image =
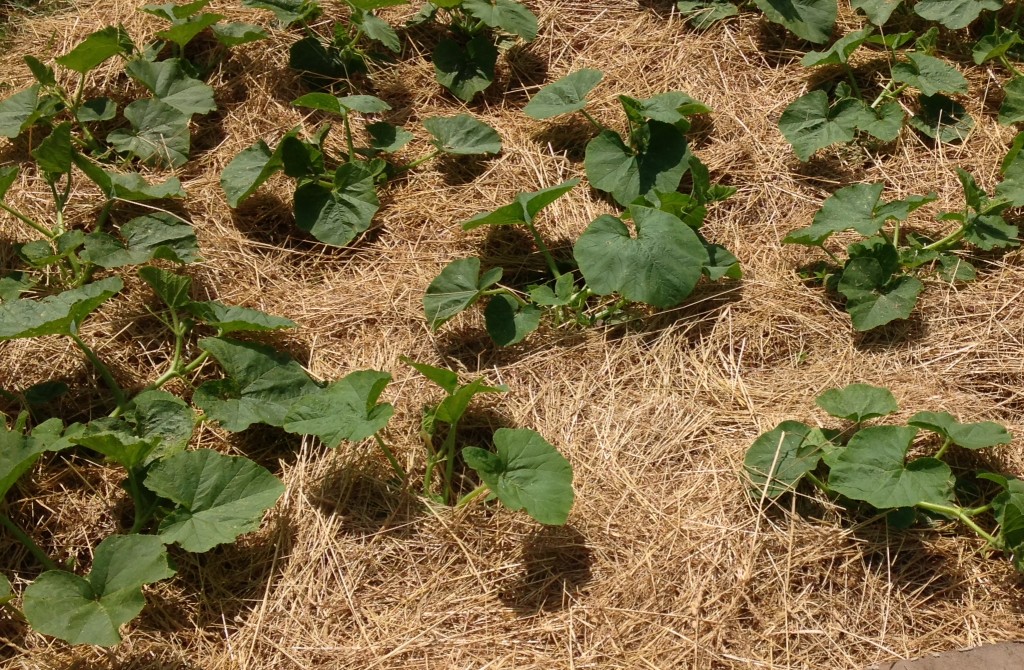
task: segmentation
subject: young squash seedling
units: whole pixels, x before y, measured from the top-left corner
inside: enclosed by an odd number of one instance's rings
[[[914,414],[905,425],[864,425],[870,421],[897,411],[897,402],[888,389],[853,383],[845,388],[826,391],[815,402],[831,416],[853,423],[842,429],[821,429],[796,421],[785,421],[758,438],[746,453],[744,463],[752,494],[763,502],[793,491],[805,480],[855,512],[858,502],[884,514],[891,524],[907,527],[920,517],[955,520],[984,539],[987,549],[1008,554],[1018,570],[1024,571],[1024,481],[1004,475],[952,466],[947,460],[953,449],[980,450],[1011,443],[1011,437],[1004,427],[991,421],[962,423],[949,413],[924,411]],[[930,452],[930,455],[908,458],[908,453]]]
[[[977,274],[971,263],[955,253],[967,244],[984,251],[1019,247],[1019,229],[1002,218],[1007,208],[1024,206],[1024,133],[1020,133],[1002,164],[1003,179],[996,188],[994,198],[990,198],[976,183],[972,175],[961,169],[957,170],[965,195],[964,210],[942,213],[938,220],[956,222],[957,228],[935,240],[918,233],[901,230],[901,225],[913,211],[935,199],[935,193],[885,203],[881,198],[883,183],[857,184],[840,189],[826,200],[810,226],[789,233],[782,242],[820,248],[832,262],[816,266],[806,277],[824,283],[827,289],[843,295],[854,326],[857,331],[866,331],[910,316],[925,285],[914,275],[933,269],[946,282],[971,281]],[[854,230],[866,239],[849,244],[845,262],[826,247],[825,243],[834,233]]]
[[[424,119],[423,126],[432,135],[435,149],[424,156],[404,164],[391,164],[386,157],[402,149],[413,137],[412,133],[383,121],[365,126],[371,142],[368,147],[356,147],[351,121],[353,113],[378,114],[392,109],[387,103],[373,96],[357,95],[338,97],[324,93],[309,93],[294,101],[293,105],[341,116],[346,150],[336,160],[329,156],[324,145],[330,126],[325,124],[308,140],[299,139],[299,127],[290,130],[273,150],[262,140],[239,153],[222,172],[221,185],[232,208],[237,207],[275,173],[282,172],[296,180],[294,211],[296,225],[320,241],[333,246],[346,246],[369,228],[380,204],[377,194],[378,185],[441,154],[458,155],[497,154],[501,149],[501,140],[493,128],[465,113],[449,118],[435,117]]]

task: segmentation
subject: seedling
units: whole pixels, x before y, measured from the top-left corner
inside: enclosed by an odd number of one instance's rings
[[[497,154],[501,149],[501,139],[491,127],[466,113],[449,118],[433,117],[423,120],[423,127],[433,136],[435,150],[405,164],[392,164],[385,158],[399,151],[414,137],[411,132],[382,121],[366,125],[370,146],[356,147],[351,121],[352,113],[379,114],[391,109],[387,103],[373,96],[357,95],[338,97],[323,93],[309,93],[292,102],[297,106],[329,113],[341,117],[346,151],[334,160],[323,146],[331,126],[323,125],[307,141],[299,138],[300,128],[291,129],[273,150],[262,140],[239,153],[221,174],[221,184],[231,207],[237,207],[275,173],[282,172],[296,180],[294,211],[296,225],[320,241],[333,246],[346,246],[369,228],[380,205],[376,189],[390,178],[409,170],[441,154],[458,155]]]
[[[818,397],[817,404],[832,416],[853,423],[842,429],[819,429],[797,421],[784,421],[774,429],[761,435],[747,451],[744,463],[752,494],[764,502],[796,490],[805,480],[852,511],[861,503],[883,514],[893,525],[909,525],[920,517],[956,520],[984,539],[988,550],[1009,554],[1016,568],[1024,572],[1024,535],[1020,512],[1024,505],[1024,482],[1004,475],[953,466],[946,459],[956,449],[975,451],[1011,443],[1011,436],[1002,425],[987,421],[964,424],[947,412],[918,412],[904,425],[864,425],[870,421],[897,411],[896,400],[888,390],[859,383],[840,389],[832,389]],[[908,457],[923,452],[931,455]]]
[[[917,233],[901,231],[901,225],[913,211],[935,199],[935,193],[889,202],[881,200],[883,183],[857,184],[840,189],[826,200],[810,226],[789,233],[782,242],[820,248],[833,262],[816,268],[808,277],[825,283],[827,288],[842,295],[856,331],[866,331],[909,316],[925,286],[915,275],[934,270],[946,282],[970,281],[976,277],[975,267],[954,252],[968,244],[984,251],[1019,247],[1019,227],[1007,222],[1001,215],[1006,209],[1024,205],[1024,133],[1020,133],[1002,164],[1003,181],[996,188],[994,198],[990,198],[965,170],[957,170],[966,197],[963,210],[941,213],[939,221],[954,221],[958,226],[946,235],[935,239]],[[824,245],[834,233],[854,230],[866,239],[847,245],[847,258],[844,262]]]

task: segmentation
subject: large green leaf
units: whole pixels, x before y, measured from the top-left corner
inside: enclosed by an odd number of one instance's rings
[[[803,67],[810,67],[824,65],[846,64],[853,52],[863,45],[874,32],[874,28],[870,25],[859,30],[848,33],[831,45],[828,49],[820,51],[810,51],[799,61]]]
[[[859,124],[865,120],[863,101],[845,98],[830,106],[828,96],[825,91],[816,90],[799,97],[784,110],[779,120],[779,128],[800,159],[805,162],[818,150],[837,143],[845,143],[853,140]]]
[[[171,452],[184,450],[191,439],[196,423],[196,416],[190,405],[180,398],[161,390],[152,390],[142,392],[131,399],[122,416],[123,421],[132,427],[136,435],[157,436],[161,439],[161,453],[166,454]]]
[[[139,269],[138,274],[153,290],[156,295],[169,307],[179,310],[190,304],[191,277],[179,275],[154,267],[144,267]]]
[[[980,473],[977,478],[988,480],[996,483],[1004,490],[993,498],[992,503],[996,520],[999,525],[999,534],[1008,549],[1014,553],[1014,563],[1018,570],[1024,571],[1024,506],[1024,481],[1014,478],[991,473]]]
[[[708,262],[708,255],[700,239],[692,229],[675,216],[652,208],[632,206],[630,210],[636,230],[636,238],[621,219],[606,214],[592,222],[576,242],[573,252],[588,286],[599,295],[618,293],[626,299],[665,308],[677,305],[691,293],[702,275],[702,269]]]
[[[120,642],[119,627],[139,614],[145,605],[142,586],[171,577],[175,572],[169,565],[163,541],[158,536],[138,535],[112,535],[104,539],[94,550],[92,570],[85,578],[63,571],[47,571],[25,589],[23,600],[23,611],[33,629],[41,633],[53,636],[72,644],[88,644],[111,646]]]
[[[0,136],[12,139],[17,137],[37,120],[40,84],[34,84],[28,88],[21,90],[0,102]]]
[[[509,294],[501,294],[493,297],[489,302],[484,312],[486,329],[494,342],[501,346],[509,346],[519,342],[540,326],[541,310],[535,305],[523,304]]]
[[[265,512],[273,506],[286,489],[282,482],[266,469],[244,457],[222,455],[207,448],[178,454],[155,464],[146,476],[144,485],[156,494],[178,504],[160,523],[159,539],[166,543],[176,543],[186,550],[201,553],[221,544],[234,542],[241,534],[257,530]]]
[[[855,330],[866,331],[898,319],[905,319],[909,317],[924,286],[918,279],[907,275],[892,276],[874,257],[852,258],[847,264],[838,285],[838,291],[847,298],[846,309],[850,314]]]
[[[265,39],[270,36],[265,29],[257,25],[241,22],[230,22],[214,24],[211,29],[217,40],[223,45],[228,48]]]
[[[463,46],[453,39],[445,38],[438,43],[433,52],[433,61],[437,81],[463,101],[468,102],[492,83],[495,75],[495,67],[498,51],[486,35],[478,35]]]
[[[934,458],[919,458],[905,465],[906,453],[917,432],[917,428],[900,426],[878,426],[863,429],[854,435],[846,447],[832,460],[828,484],[832,490],[851,499],[864,501],[879,509],[910,507],[922,503],[948,505],[952,496],[953,477],[948,465]]]
[[[468,114],[463,113],[452,117],[430,117],[423,120],[423,126],[433,137],[433,142],[437,149],[445,153],[459,155],[496,154],[500,152],[502,145],[500,136],[492,127]]]
[[[697,30],[705,30],[717,22],[739,14],[739,10],[736,4],[727,0],[679,0],[676,6],[684,21]]]
[[[603,79],[603,74],[600,70],[592,69],[583,69],[572,73],[542,88],[530,101],[523,110],[526,115],[535,119],[545,119],[583,109],[586,104],[586,95]]]
[[[514,511],[523,509],[536,521],[549,525],[563,525],[566,521],[574,500],[572,485],[572,465],[555,448],[536,432],[528,429],[499,428],[493,435],[497,453],[473,447],[465,448],[462,453],[467,464],[476,471],[482,480],[506,507]]]
[[[190,144],[189,117],[177,108],[156,98],[138,100],[128,105],[124,110],[124,116],[132,125],[132,129],[117,129],[108,134],[107,141],[118,151],[132,154],[145,163],[160,166],[179,167],[187,163]]]
[[[118,276],[108,278],[38,300],[20,299],[0,304],[0,341],[48,335],[70,335],[77,332],[77,328],[88,314],[123,288],[123,282]]]
[[[1010,80],[1004,87],[1004,92],[1005,98],[999,110],[998,119],[999,123],[1006,125],[1024,122],[1024,76],[1017,76]]]
[[[92,450],[103,455],[110,461],[117,463],[129,470],[134,470],[157,459],[161,441],[160,436],[138,436],[126,425],[116,420],[105,418],[91,422],[84,433],[74,438],[72,443]]]
[[[271,315],[255,309],[239,306],[231,306],[215,301],[206,301],[202,302],[189,302],[184,308],[198,320],[224,334],[242,331],[250,331],[261,332],[296,327],[295,322],[288,319]]]
[[[991,421],[968,423],[961,423],[949,413],[943,412],[919,412],[909,419],[909,425],[914,426],[935,432],[959,446],[974,450],[1010,443],[1012,438],[1008,431],[1003,426]]]
[[[139,202],[168,198],[183,198],[185,194],[177,177],[171,177],[159,184],[149,184],[139,173],[119,173],[105,170],[77,152],[74,157],[74,162],[86,175],[91,180],[98,185],[108,199],[118,199]]]
[[[502,268],[493,268],[480,276],[480,259],[473,257],[454,261],[446,266],[442,271],[429,285],[423,299],[424,312],[431,329],[435,330],[459,313],[471,306],[481,297],[482,293],[499,281],[502,275]]]
[[[793,489],[802,478],[817,467],[823,455],[835,447],[821,430],[796,421],[784,421],[770,431],[759,436],[747,451],[744,460],[744,466],[756,493],[773,499]]]
[[[1007,200],[1015,207],[1024,207],[1024,132],[1020,132],[1015,138],[1010,149],[1000,165],[1000,173],[1002,180],[995,189],[995,193],[998,198]]]
[[[70,122],[63,122],[55,127],[51,132],[31,153],[36,162],[39,169],[48,174],[65,174],[71,171],[73,156],[73,149]]]
[[[671,124],[676,124],[686,120],[688,116],[711,113],[711,109],[687,94],[679,91],[670,91],[645,99],[638,99],[623,95],[619,95],[619,100],[628,116],[633,120],[650,119]]]
[[[877,387],[861,383],[854,383],[845,387],[830,389],[821,394],[816,400],[817,405],[833,416],[858,423],[890,414],[898,410],[898,404],[892,393],[884,387]]]
[[[87,73],[111,57],[130,53],[134,48],[130,38],[124,28],[120,26],[109,26],[90,35],[69,53],[57,58],[56,62],[65,67],[81,74]]]
[[[156,36],[173,43],[182,49],[196,37],[208,28],[213,26],[226,17],[220,14],[212,13],[204,13],[191,17],[186,21],[182,21],[156,33]]]
[[[580,178],[575,178],[534,192],[522,192],[518,193],[514,202],[490,212],[479,213],[461,225],[465,231],[486,225],[510,225],[532,223],[537,214],[560,197],[579,184]]]
[[[934,193],[924,196],[910,196],[903,200],[880,203],[880,198],[884,185],[880,183],[855,184],[840,189],[827,198],[809,226],[789,233],[784,239],[785,243],[819,246],[834,233],[852,229],[865,236],[871,236],[877,234],[887,220],[896,219],[903,221],[915,210],[937,198]]]
[[[229,206],[235,208],[255,191],[274,174],[283,169],[282,142],[274,152],[262,139],[234,157],[221,173],[220,184],[226,195]]]
[[[756,5],[761,9],[769,20],[782,25],[801,38],[816,43],[826,43],[831,36],[837,14],[837,0],[754,0]]]
[[[941,94],[936,94],[932,96],[919,96],[920,109],[918,114],[908,120],[909,125],[928,137],[943,143],[960,143],[966,140],[975,124],[974,119],[961,104],[950,98]]]
[[[867,17],[870,22],[877,26],[883,26],[889,19],[894,11],[901,5],[903,0],[851,0],[851,6],[855,9],[860,9]]]
[[[105,268],[113,268],[141,264],[155,258],[180,263],[191,263],[199,260],[197,239],[192,226],[169,212],[155,212],[134,218],[122,225],[119,232],[122,241],[107,233],[97,232],[86,236],[84,259]]]
[[[369,228],[380,204],[376,194],[373,173],[365,163],[351,161],[340,166],[335,177],[335,188],[330,189],[317,183],[305,183],[297,189],[294,196],[295,225],[320,241],[333,246],[345,247]]]
[[[1014,47],[1024,42],[1017,32],[1005,30],[997,24],[992,31],[983,36],[974,46],[972,50],[972,56],[975,64],[980,65],[990,60],[998,59],[1004,56]]]
[[[336,96],[321,92],[312,92],[304,95],[292,101],[292,105],[331,113],[341,116],[347,116],[349,112],[354,111],[370,114],[383,112],[391,109],[390,105],[375,96],[365,95]]]
[[[921,0],[914,7],[914,11],[923,18],[940,23],[947,28],[955,30],[967,27],[985,10],[998,10],[1002,5],[1001,0]]]
[[[263,423],[274,426],[281,426],[290,407],[301,396],[318,392],[319,387],[299,364],[286,355],[263,345],[238,341],[227,338],[207,338],[199,341],[199,347],[213,356],[228,375],[224,379],[206,382],[197,388],[193,396],[193,403],[229,431],[237,432],[244,430],[254,423]]]
[[[499,29],[507,33],[517,35],[528,42],[536,39],[538,28],[537,17],[524,6],[514,0],[463,0],[460,5],[461,9],[487,26]]]
[[[1019,246],[1019,230],[1017,226],[1009,223],[1000,215],[980,215],[969,218],[965,229],[964,240],[984,250],[990,250],[998,248],[1009,248]]]
[[[63,425],[60,419],[54,418],[41,423],[33,429],[30,435],[24,435],[20,431],[9,430],[0,422],[0,502],[17,481],[35,462],[41,454],[47,451],[57,451],[67,447],[71,443],[61,437]]]
[[[959,71],[951,65],[940,59],[921,53],[912,52],[907,54],[910,62],[900,62],[892,66],[891,71],[893,80],[900,83],[904,83],[919,90],[922,94],[929,96],[939,93],[948,93],[965,94],[969,91],[967,81]]]
[[[311,21],[321,14],[321,6],[314,0],[242,0],[242,5],[246,7],[269,10],[273,13],[282,27],[287,27],[295,23]]]
[[[380,396],[392,378],[389,373],[371,370],[352,372],[318,393],[301,397],[291,406],[284,420],[283,428],[286,432],[318,436],[329,448],[337,447],[343,441],[358,442],[371,436],[385,426],[393,414],[394,408],[390,403],[378,403]]]
[[[654,191],[671,192],[677,189],[683,176],[688,169],[690,154],[686,137],[680,129],[674,125],[652,120],[644,124],[650,135],[647,150],[637,152],[626,144],[618,133],[606,129],[589,142],[586,148],[584,163],[587,176],[593,187],[611,194],[618,203],[625,206]]]
[[[180,59],[169,59],[155,62],[142,58],[137,58],[129,62],[125,68],[128,74],[148,88],[156,98],[180,111],[187,116],[210,113],[216,109],[213,88],[203,82],[188,75]]]

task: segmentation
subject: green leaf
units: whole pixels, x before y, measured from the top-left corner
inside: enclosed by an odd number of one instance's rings
[[[461,9],[488,27],[499,29],[507,33],[517,35],[529,43],[536,38],[538,30],[537,17],[524,6],[513,0],[463,0],[460,5]]]
[[[293,43],[289,49],[289,67],[303,74],[306,79],[312,81],[316,87],[326,87],[330,79],[346,79],[355,74],[366,73],[366,62],[361,54],[351,50],[343,50],[335,44],[322,42],[317,36],[310,35]]]
[[[439,386],[450,395],[456,391],[459,385],[458,380],[458,375],[454,372],[445,368],[437,367],[422,363],[419,363],[405,356],[400,356],[400,361],[412,367],[420,373]]]
[[[192,400],[209,418],[218,422],[227,430],[237,432],[244,430],[254,423],[281,426],[290,407],[301,396],[317,392],[320,388],[297,362],[284,354],[265,346],[226,338],[206,338],[199,341],[199,348],[208,352],[216,359],[227,375],[225,379],[205,382],[195,390]]]
[[[973,450],[986,448],[998,445],[1009,444],[1013,438],[1003,426],[990,421],[971,423],[960,423],[951,414],[944,412],[918,412],[908,421],[909,425],[929,430],[938,434],[959,446]]]
[[[371,370],[352,372],[318,393],[301,397],[290,408],[285,418],[283,426],[285,432],[318,436],[330,449],[339,446],[342,441],[358,442],[372,436],[387,424],[394,412],[394,407],[388,403],[378,403],[379,398],[392,378],[389,373]]]
[[[967,81],[960,72],[943,60],[921,53],[912,52],[907,54],[910,63],[900,62],[892,66],[891,71],[893,80],[900,83],[904,83],[921,91],[924,96],[931,96],[940,93],[950,93],[967,94],[968,90]]]
[[[242,5],[249,8],[264,9],[272,12],[282,27],[287,27],[295,23],[311,21],[321,14],[321,8],[315,0],[242,0]]]
[[[53,69],[36,58],[30,55],[23,55],[22,58],[39,84],[46,86],[54,86],[58,83]]]
[[[914,7],[914,11],[923,18],[941,23],[945,27],[952,30],[957,30],[968,26],[985,10],[997,10],[1003,6],[1001,0],[921,0]]]
[[[99,281],[38,300],[20,299],[0,304],[0,341],[48,335],[71,335],[90,313],[123,288],[123,283],[119,277],[109,277]]]
[[[1019,571],[1022,567],[1022,553],[1024,542],[1024,482],[1018,479],[991,473],[979,473],[978,478],[994,482],[1004,489],[1001,493],[994,497],[992,501],[996,520],[999,525],[999,534],[1008,548],[1014,552],[1014,562]]]
[[[16,138],[25,130],[32,126],[38,118],[37,114],[39,99],[38,95],[40,87],[37,83],[20,91],[0,102],[0,136],[12,139]]]
[[[105,121],[111,120],[115,118],[117,113],[117,103],[106,97],[101,97],[93,99],[86,100],[77,111],[76,118],[81,123],[87,123]]]
[[[368,124],[365,128],[371,139],[371,148],[374,152],[393,153],[398,151],[411,141],[415,137],[412,133],[394,125],[384,122]]]
[[[991,32],[981,37],[972,50],[972,56],[975,64],[980,65],[985,62],[1005,56],[1010,49],[1024,42],[1018,33],[1005,30],[996,24]]]
[[[910,118],[908,122],[912,127],[928,137],[943,143],[960,143],[966,140],[975,123],[964,107],[955,101],[941,94],[930,96],[919,96],[920,109],[917,115]]]
[[[771,431],[761,434],[747,451],[744,460],[744,467],[756,493],[772,499],[795,488],[799,481],[818,466],[823,454],[835,448],[820,429],[811,427],[796,421],[784,421]]]
[[[56,59],[56,63],[81,74],[85,74],[113,56],[128,54],[134,50],[134,46],[129,36],[123,27],[119,26],[109,26],[90,35],[70,52]]]
[[[830,37],[837,17],[837,4],[835,0],[754,0],[756,5],[761,9],[769,20],[782,25],[801,38],[816,43],[825,43]]]
[[[575,288],[574,278],[572,274],[566,273],[559,276],[555,281],[553,289],[547,284],[534,287],[529,290],[530,300],[538,305],[545,306],[560,306],[570,304]]]
[[[482,293],[498,282],[503,274],[501,268],[493,268],[480,277],[480,259],[473,257],[454,261],[446,266],[442,271],[429,285],[423,299],[423,305],[426,318],[431,329],[435,330],[459,313],[470,307],[481,297]]]
[[[24,435],[19,431],[9,430],[0,422],[0,502],[24,472],[29,470],[41,454],[47,451],[57,451],[70,445],[69,441],[61,439],[63,425],[60,419],[54,418],[37,425],[30,435]]]
[[[132,154],[148,165],[179,167],[187,162],[190,143],[189,126],[189,117],[176,108],[158,99],[142,99],[129,104],[124,110],[124,116],[132,125],[132,130],[120,129],[112,131],[107,137],[107,141],[118,151]]]
[[[354,161],[340,165],[335,178],[336,188],[329,189],[317,183],[307,183],[297,188],[294,198],[295,225],[320,241],[333,246],[345,247],[369,228],[380,204],[375,191],[374,174],[365,163]]]
[[[1007,125],[1024,122],[1024,76],[1017,76],[1010,80],[1004,87],[1004,99],[999,111],[998,120],[1000,124]]]
[[[867,17],[870,22],[877,26],[883,26],[891,16],[894,11],[902,4],[902,0],[851,0],[851,6],[855,9],[861,10]]]
[[[179,310],[190,304],[189,294],[191,286],[191,277],[179,275],[154,267],[144,267],[139,270],[138,274],[153,290],[160,299],[169,307]]]
[[[112,268],[141,264],[155,258],[185,264],[199,260],[197,240],[192,226],[167,212],[155,212],[132,219],[124,224],[119,231],[124,244],[111,235],[100,232],[93,233],[85,237],[85,255],[83,259],[105,268]]]
[[[867,133],[884,142],[890,142],[897,138],[904,124],[905,116],[903,109],[899,102],[891,101],[873,109],[863,105],[857,121],[857,130]]]
[[[213,89],[203,82],[188,75],[183,62],[177,58],[154,62],[143,58],[136,58],[126,65],[126,71],[131,77],[145,86],[156,98],[187,116],[210,113],[216,109]]]
[[[619,99],[627,113],[633,112],[642,119],[651,119],[671,124],[676,124],[682,121],[686,121],[688,116],[711,113],[711,109],[685,93],[676,91],[670,91],[645,99],[637,99],[626,96],[620,95]]]
[[[0,574],[0,606],[6,605],[9,602],[14,599],[10,582],[6,576]]]
[[[148,437],[136,435],[126,426],[115,420],[100,419],[88,425],[85,433],[72,439],[73,444],[85,447],[105,456],[108,460],[116,463],[131,471],[156,460],[161,441],[159,436]]]
[[[231,48],[244,44],[262,40],[268,38],[268,33],[260,26],[242,22],[229,22],[227,23],[219,23],[211,27],[212,31],[216,38],[224,47]]]
[[[572,466],[555,448],[536,432],[528,429],[499,428],[493,435],[497,453],[473,447],[465,448],[462,452],[465,461],[506,507],[513,511],[524,509],[534,520],[547,525],[563,525],[566,521],[574,500],[572,485]]]
[[[717,22],[739,14],[739,10],[735,3],[724,0],[679,0],[676,6],[685,22],[697,30],[704,30]]]
[[[449,38],[442,39],[435,48],[432,55],[437,81],[461,100],[469,102],[480,92],[486,89],[494,81],[497,49],[484,34],[474,37],[464,46]]]
[[[346,116],[349,112],[354,111],[365,113],[380,113],[392,109],[385,101],[370,95],[353,95],[341,97],[319,92],[313,92],[302,96],[290,103],[294,106],[326,111],[341,116]]]
[[[572,73],[542,88],[530,101],[523,110],[527,116],[539,120],[577,111],[583,109],[586,104],[586,95],[603,79],[603,74],[600,70],[592,69],[583,69]]]
[[[692,292],[709,260],[703,244],[695,232],[675,216],[652,208],[631,206],[630,210],[636,231],[636,238],[621,219],[606,214],[592,222],[576,242],[573,253],[588,286],[598,295],[617,293],[628,300],[645,303],[663,309],[677,305]]]
[[[98,185],[108,199],[116,199],[139,202],[169,198],[183,198],[185,194],[177,177],[171,177],[159,184],[149,184],[139,173],[129,173],[125,174],[105,170],[77,152],[73,158],[75,165],[85,173],[88,178]]]
[[[359,20],[358,25],[362,30],[364,35],[369,39],[379,43],[392,52],[397,54],[401,52],[401,44],[398,35],[395,31],[389,24],[373,14],[367,13],[363,13]],[[356,16],[354,13],[353,20],[355,22]]]
[[[181,5],[172,3],[158,4],[147,4],[140,8],[140,11],[165,19],[175,24],[181,23],[193,16],[209,5],[210,0],[197,0]]]
[[[502,145],[500,136],[492,127],[468,114],[463,113],[452,117],[430,117],[423,120],[423,126],[434,138],[433,142],[437,149],[445,153],[459,155],[496,154],[500,152]]]
[[[240,306],[228,306],[216,301],[190,302],[184,306],[186,310],[198,320],[224,334],[241,331],[262,332],[296,327],[295,322],[285,318],[274,316],[258,310]]]
[[[973,265],[954,254],[949,253],[937,256],[940,266],[938,272],[943,281],[951,283],[975,281],[977,274]]]
[[[221,188],[225,192],[229,206],[233,208],[237,207],[275,173],[283,170],[283,163],[280,144],[277,150],[271,151],[265,141],[261,140],[235,156],[222,172],[220,180]]]
[[[995,193],[998,198],[1008,200],[1013,207],[1024,207],[1024,131],[1015,137],[1010,149],[1002,161],[1000,167],[1000,174],[1004,179],[996,186]]]
[[[850,314],[855,330],[866,331],[898,319],[905,319],[909,317],[924,286],[918,279],[907,275],[894,276],[873,257],[853,258],[847,264],[838,285],[838,291],[847,298],[846,309]]]
[[[383,8],[409,4],[407,0],[344,0],[353,7],[366,11],[370,11]]]
[[[919,458],[905,465],[906,453],[917,432],[917,428],[898,426],[878,426],[863,429],[854,435],[847,446],[832,462],[828,485],[834,491],[851,499],[864,501],[879,509],[915,506],[921,502],[948,506],[952,496],[953,477],[948,465],[934,458]]]
[[[469,230],[486,225],[510,225],[532,223],[538,213],[580,183],[580,178],[574,178],[553,186],[548,187],[534,192],[521,192],[517,194],[515,202],[492,211],[478,214],[461,225],[464,230]]]
[[[274,505],[286,489],[281,481],[264,468],[244,457],[227,456],[208,449],[201,449],[175,455],[154,465],[144,480],[145,487],[178,505],[160,524],[159,539],[166,543],[178,543],[184,550],[201,553],[221,544],[232,543],[241,535],[258,529],[264,513]]]
[[[508,346],[518,343],[540,326],[541,310],[534,305],[522,304],[509,294],[500,294],[493,297],[489,302],[484,312],[486,328],[492,340],[500,346]]]
[[[982,215],[971,218],[966,227],[964,238],[967,242],[984,250],[991,250],[997,248],[1008,248],[1020,246],[1019,231],[1016,225],[1008,224],[1002,216],[996,215]]]
[[[860,383],[854,383],[842,388],[829,389],[816,399],[816,404],[832,416],[859,423],[871,419],[888,415],[898,410],[896,399],[888,389]]]
[[[586,148],[584,163],[587,176],[593,187],[611,194],[615,201],[625,206],[654,191],[672,192],[678,188],[682,177],[688,169],[688,161],[690,154],[685,136],[676,126],[657,121],[648,121],[646,126],[651,134],[647,151],[636,152],[624,143],[619,133],[609,130],[603,131],[589,142]]]
[[[159,437],[161,441],[160,456],[184,450],[190,441],[196,424],[196,416],[193,410],[183,399],[161,390],[149,390],[141,393],[132,398],[122,416],[122,420],[133,428],[135,434],[150,437]]]
[[[54,127],[52,131],[31,153],[39,168],[44,172],[50,175],[65,174],[71,172],[73,151],[70,122],[64,122]]]
[[[92,570],[85,578],[63,571],[47,571],[25,589],[23,600],[24,614],[35,631],[75,644],[114,645],[122,640],[117,629],[139,614],[145,605],[142,586],[171,577],[176,573],[169,565],[164,544],[160,537],[145,535],[112,535],[104,539],[94,550]]]
[[[783,239],[783,243],[792,243],[813,246],[819,246],[832,234],[850,229],[854,229],[862,235],[868,236],[876,234],[884,223],[884,219],[880,220],[873,215],[885,184],[880,183],[856,184],[840,189],[827,198],[819,211],[815,214],[812,224],[808,227],[791,232]]]
[[[226,17],[220,14],[212,13],[205,13],[192,17],[188,21],[179,22],[164,30],[157,32],[156,36],[175,44],[181,49],[206,29],[214,25]]]
[[[864,121],[864,103],[860,100],[845,98],[830,106],[827,94],[819,89],[799,97],[784,110],[779,120],[780,131],[790,143],[798,157],[805,162],[818,150],[837,143],[845,143],[853,140],[859,123]]]
[[[2,200],[19,175],[20,171],[19,167],[16,165],[11,165],[0,168],[0,200]]]
[[[868,38],[874,33],[874,28],[869,25],[860,30],[849,33],[838,40],[827,49],[822,51],[812,51],[807,53],[800,62],[802,66],[809,67],[832,64],[844,64],[848,63],[850,55],[866,42]]]

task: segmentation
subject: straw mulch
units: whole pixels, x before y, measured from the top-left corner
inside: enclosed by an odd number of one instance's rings
[[[543,528],[523,516],[481,504],[462,512],[438,509],[380,483],[388,467],[371,443],[334,452],[270,429],[231,435],[207,425],[196,444],[253,457],[279,474],[288,489],[259,532],[202,556],[177,553],[178,577],[147,589],[147,607],[115,649],[70,648],[0,618],[8,667],[143,668],[417,668],[857,668],[890,659],[1022,637],[1022,581],[1006,559],[981,555],[979,541],[945,525],[901,532],[842,515],[820,496],[791,496],[762,509],[748,496],[741,471],[743,452],[757,436],[786,418],[827,423],[812,401],[824,389],[857,381],[890,387],[900,402],[902,418],[925,409],[1002,422],[1024,436],[1024,276],[1018,252],[981,261],[979,281],[959,287],[930,280],[914,318],[870,335],[855,334],[845,313],[795,274],[814,254],[779,244],[785,232],[807,224],[825,197],[845,183],[884,180],[888,199],[936,190],[940,199],[914,217],[912,225],[937,231],[936,212],[963,206],[954,167],[965,167],[990,189],[1013,131],[993,122],[1004,72],[956,60],[972,84],[967,106],[979,125],[964,145],[931,147],[910,131],[879,151],[837,148],[801,165],[776,128],[782,108],[810,84],[798,41],[750,12],[703,33],[689,30],[664,2],[535,0],[541,37],[501,58],[498,83],[467,110],[497,128],[505,143],[501,156],[477,162],[432,161],[387,188],[375,229],[351,249],[324,248],[292,226],[290,182],[276,178],[236,212],[228,209],[217,181],[233,155],[262,137],[272,144],[305,115],[288,104],[307,89],[287,67],[287,49],[297,34],[275,31],[271,41],[240,47],[212,77],[221,110],[195,121],[192,161],[179,172],[205,260],[189,268],[197,294],[265,310],[298,321],[297,331],[269,337],[326,380],[366,367],[391,371],[396,380],[384,395],[398,410],[387,432],[403,460],[421,468],[416,431],[421,405],[438,399],[437,391],[397,360],[403,355],[510,385],[510,393],[478,402],[473,423],[536,428],[574,463],[577,501],[565,528]],[[742,259],[744,280],[705,285],[684,305],[624,329],[544,330],[506,351],[490,345],[477,312],[430,333],[420,307],[426,284],[451,260],[476,253],[509,271],[532,245],[514,234],[464,233],[458,223],[515,196],[583,173],[582,147],[590,131],[580,118],[531,121],[519,111],[539,86],[585,66],[607,73],[593,97],[596,117],[617,128],[623,123],[615,95],[684,90],[716,110],[698,129],[695,147],[716,178],[739,189],[734,198],[711,209],[706,233]],[[121,522],[119,473],[83,456],[70,468],[38,468],[9,508],[43,543],[87,568],[91,548]],[[146,312],[147,289],[129,274],[128,289],[89,320],[82,332],[129,388],[156,377],[166,360],[168,339]],[[151,35],[160,24],[121,0],[98,0],[17,25],[0,61],[5,80],[19,88],[29,81],[20,54],[49,59],[104,25],[122,22],[135,37]],[[63,411],[76,420],[110,411],[102,384],[66,339],[47,338],[0,344],[0,383],[24,386],[59,375],[73,387]],[[428,54],[407,42],[405,58],[374,73],[372,89],[417,136],[409,158],[428,148],[419,120],[467,109],[435,84]],[[562,249],[610,204],[580,187],[546,211],[540,229]],[[19,588],[39,570],[16,543],[2,538],[0,568]],[[25,176],[9,195],[20,207],[45,217],[46,185]],[[989,458],[990,466],[1023,475],[1019,438]],[[10,243],[30,238],[5,216],[0,219],[0,266],[11,262]],[[271,26],[271,15],[215,1],[213,11]],[[96,89],[124,91],[129,82],[112,66],[92,80]],[[71,219],[85,224],[94,213],[86,186]],[[0,147],[3,161],[24,159],[24,145]],[[410,12],[398,7],[383,13],[395,26]],[[345,15],[331,3],[325,21]]]

